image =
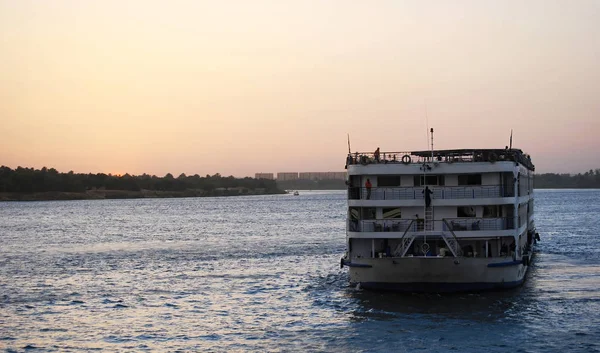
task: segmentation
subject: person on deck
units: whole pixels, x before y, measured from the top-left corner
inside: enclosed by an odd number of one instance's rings
[[[430,207],[431,203],[431,194],[433,194],[433,192],[426,186],[423,192],[421,193],[424,193],[426,207]]]
[[[348,154],[347,158],[346,163],[345,169],[347,169],[349,165],[352,165],[353,163],[353,159],[351,154]]]
[[[368,177],[365,183],[365,187],[367,192],[366,198],[367,200],[370,199],[371,193],[372,184],[371,183],[369,178]]]
[[[375,150],[374,155],[375,160],[378,164],[380,161],[380,149],[379,147]]]

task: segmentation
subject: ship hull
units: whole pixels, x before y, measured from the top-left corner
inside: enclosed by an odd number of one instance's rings
[[[437,258],[408,257],[406,258],[391,258],[359,259],[352,263],[348,263],[349,267],[350,281],[352,285],[360,284],[360,288],[406,292],[453,292],[476,291],[504,289],[517,287],[523,284],[528,267],[519,261],[514,261],[510,258],[503,259],[499,258],[490,259],[482,258],[455,258],[451,257]]]

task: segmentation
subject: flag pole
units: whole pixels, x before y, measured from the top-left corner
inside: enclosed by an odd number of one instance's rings
[[[348,142],[348,153],[351,154],[350,142],[349,133],[347,134]]]

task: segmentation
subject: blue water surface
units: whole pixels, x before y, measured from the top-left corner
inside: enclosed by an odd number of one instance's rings
[[[0,348],[10,351],[203,351],[412,352],[527,352],[600,351],[600,225],[600,190],[536,190],[536,222],[542,240],[525,284],[516,290],[470,294],[400,294],[362,291],[348,286],[346,270],[339,269],[339,259],[345,250],[345,191],[301,192],[300,196],[285,195],[211,198],[69,201],[0,203]]]

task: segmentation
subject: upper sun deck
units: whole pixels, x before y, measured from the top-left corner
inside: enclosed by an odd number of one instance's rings
[[[469,163],[487,162],[491,163],[511,161],[519,164],[531,171],[536,170],[529,155],[525,154],[519,149],[507,149],[464,149],[403,152],[357,152],[348,154],[346,161],[346,168],[355,165],[366,166],[374,164],[379,164],[422,165],[428,163],[440,164]]]

